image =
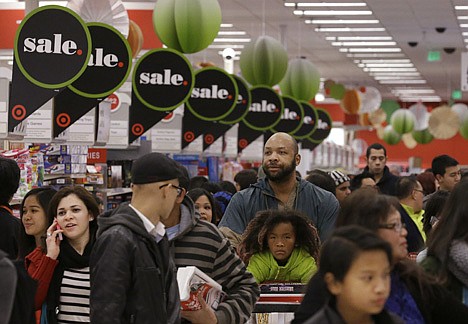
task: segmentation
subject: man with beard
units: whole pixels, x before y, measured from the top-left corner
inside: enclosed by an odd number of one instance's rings
[[[298,210],[311,219],[317,228],[322,241],[328,236],[334,226],[339,207],[338,202],[334,195],[296,176],[296,167],[301,161],[296,140],[287,133],[276,133],[269,138],[264,147],[262,167],[266,177],[244,190],[235,194],[231,200],[219,225],[221,231],[231,242],[235,246],[240,242],[240,238],[246,227],[258,211],[270,209],[291,209]]]

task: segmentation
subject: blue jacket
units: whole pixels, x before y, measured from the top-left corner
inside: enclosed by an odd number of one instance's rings
[[[258,211],[278,208],[278,200],[268,181],[262,178],[258,182],[243,190],[235,194],[232,198],[218,227],[227,227],[238,234],[242,234],[248,224],[255,216]],[[333,194],[318,187],[307,181],[299,178],[299,184],[295,202],[295,209],[307,215],[317,228],[322,243],[334,228],[339,209],[339,205],[337,200]]]

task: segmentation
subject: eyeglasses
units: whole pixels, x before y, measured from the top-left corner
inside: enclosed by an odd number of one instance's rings
[[[424,190],[418,189],[414,189],[412,190],[417,191],[423,194],[424,194]]]
[[[393,230],[398,233],[401,233],[403,229],[406,229],[406,224],[401,222],[397,223],[381,224],[378,226],[379,228]]]
[[[169,186],[177,190],[177,196],[180,196],[184,190],[185,189],[181,187],[170,183],[165,183],[167,184],[164,184],[160,186],[159,185],[159,189],[161,189],[167,186]]]

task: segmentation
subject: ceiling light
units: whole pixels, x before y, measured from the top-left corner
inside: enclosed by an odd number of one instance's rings
[[[463,28],[468,28],[468,24],[460,24],[460,27]]]
[[[243,49],[244,47],[244,45],[238,44],[219,44],[215,45],[209,45],[208,48],[217,49],[222,49],[230,47],[230,48],[237,49]]]
[[[283,4],[287,7],[296,7],[294,6],[301,7],[363,7],[367,6],[367,4],[363,2],[349,3],[333,3],[321,2],[317,3],[299,2],[298,3],[292,2],[286,2]]]
[[[392,36],[328,36],[324,39],[332,41],[384,41],[388,41],[392,40]]]
[[[220,35],[227,36],[242,35],[246,35],[246,32],[244,31],[220,31],[219,30],[218,35],[222,36]]]
[[[407,102],[438,102],[442,101],[440,97],[438,96],[413,96],[409,97],[399,97],[400,101]]]
[[[361,11],[357,10],[344,11],[326,10],[321,11],[315,10],[295,10],[293,11],[294,15],[298,15],[319,16],[355,16],[368,15],[372,15],[372,11],[364,10]]]
[[[425,84],[428,82],[425,80],[380,80],[379,83],[382,84]]]
[[[455,6],[455,10],[468,10],[468,6],[464,6],[458,5],[460,6]]]
[[[415,66],[411,63],[359,63],[365,65],[366,67],[373,68],[386,68],[384,67],[391,68],[412,68]]]
[[[385,28],[381,27],[369,28],[363,28],[357,27],[359,28],[343,27],[333,27],[329,28],[325,27],[326,28],[319,27],[321,28],[315,28],[316,33],[317,32],[329,32],[327,33],[334,32],[381,32],[386,31]],[[308,23],[307,20],[304,22]]]
[[[315,96],[315,98],[314,98],[316,102],[320,102],[325,100],[325,96],[321,93],[317,93]]]
[[[360,53],[366,53],[371,52],[369,53],[380,52],[401,52],[401,49],[399,48],[340,48],[339,51],[341,52]]]
[[[346,54],[347,57],[356,58],[378,58],[376,57],[386,58],[405,57],[405,54],[401,53],[350,53]]]
[[[227,42],[238,43],[242,43],[246,42],[247,43],[251,41],[251,38],[216,38],[212,41],[215,42]]]
[[[378,71],[373,71],[369,73],[369,75],[374,76],[416,76],[420,77],[421,76],[419,72],[416,71],[412,72],[394,72],[386,71],[388,72]]]
[[[355,60],[355,63],[391,63],[389,64],[398,63],[410,63],[412,62],[408,59],[363,59],[361,60]]]
[[[372,72],[415,72],[418,70],[415,68],[393,68],[373,67],[366,67],[367,71]]]
[[[462,20],[468,20],[468,16],[457,16],[457,19]]]
[[[430,94],[435,93],[435,90],[431,89],[394,89],[390,92],[397,94],[410,94],[419,93],[424,94],[422,93]]]
[[[319,24],[317,25],[326,24],[378,24],[379,20],[375,19],[363,20],[355,20],[339,19],[333,20],[335,19],[313,19],[311,20],[305,20],[306,25],[307,24]]]
[[[393,41],[391,42],[372,42],[364,41],[362,42],[331,42],[332,46],[395,46],[396,44],[397,43]]]
[[[224,28],[232,28],[233,26],[233,24],[223,23],[219,25],[221,26],[219,27]]]
[[[420,76],[415,77],[409,76],[374,76],[372,77],[376,80],[403,80],[420,79]]]

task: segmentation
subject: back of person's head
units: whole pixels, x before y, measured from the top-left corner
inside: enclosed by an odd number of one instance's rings
[[[202,176],[195,176],[191,178],[190,177],[190,182],[188,190],[190,191],[191,190],[197,188],[201,188],[203,184],[208,182],[209,181],[206,177]]]
[[[459,165],[458,161],[451,157],[447,155],[439,155],[432,160],[432,171],[435,176],[437,175],[444,176],[447,167],[451,167]]]
[[[424,195],[428,195],[435,192],[436,190],[435,179],[436,181],[434,174],[431,172],[424,172],[417,175],[416,178],[421,184],[423,188],[424,194]]]
[[[349,225],[336,229],[333,233],[323,244],[320,253],[320,260],[318,273],[324,277],[327,273],[331,273],[336,281],[342,282],[350,269],[353,263],[361,253],[371,251],[383,251],[388,259],[389,265],[392,264],[392,249],[389,243],[380,238],[376,233],[361,226],[355,225]]]
[[[396,190],[397,198],[401,200],[410,196],[414,190],[414,189],[418,187],[418,185],[417,180],[415,176],[403,176],[398,179],[396,185]]]
[[[315,185],[325,190],[330,192],[334,195],[336,195],[336,189],[335,182],[327,172],[317,169],[316,169],[309,172],[306,178],[306,180]]]
[[[352,178],[350,181],[350,190],[353,191],[354,191],[362,187],[363,180],[368,178],[374,180],[374,178],[372,174],[365,172],[364,173],[358,174],[352,177]]]
[[[36,201],[38,202],[44,213],[44,216],[46,221],[44,231],[44,238],[42,238],[41,247],[45,253],[46,244],[45,243],[45,235],[47,228],[51,225],[53,221],[53,217],[48,213],[50,201],[57,191],[51,188],[45,187],[40,188],[35,188],[26,193],[22,201],[20,209],[20,219],[23,219],[26,200],[30,197],[36,197]],[[21,226],[21,229],[19,243],[19,255],[20,259],[23,259],[36,248],[36,241],[34,236],[26,234],[24,226]],[[39,220],[35,220],[37,225],[39,222]]]
[[[243,235],[242,241],[239,246],[239,251],[245,262],[255,253],[266,251],[269,249],[268,244],[268,235],[278,224],[287,223],[291,224],[294,230],[296,239],[295,246],[303,248],[317,261],[320,244],[320,240],[315,226],[302,214],[298,211],[292,210],[266,210],[257,212],[255,218],[250,221]]]
[[[238,191],[237,190],[234,184],[230,181],[224,180],[225,181],[220,181],[219,184],[222,190],[220,191],[230,192],[228,193],[234,194]]]
[[[379,194],[371,188],[361,188],[351,193],[347,198],[342,205],[337,219],[336,226],[339,227],[353,224],[362,226],[376,232],[379,228],[381,224],[386,222],[389,214],[394,211],[397,211],[399,207],[399,202],[395,197]]]
[[[427,243],[428,249],[428,255],[436,255],[444,266],[448,263],[448,255],[449,249],[454,240],[461,240],[466,241],[468,238],[468,200],[465,195],[468,191],[468,181],[465,180],[458,183],[451,192],[440,215],[440,218],[436,225],[433,229]]]
[[[0,205],[4,205],[9,203],[15,192],[18,190],[20,178],[20,169],[15,160],[7,158],[1,157],[0,158]]]
[[[179,186],[185,189],[186,193],[189,189],[190,185],[190,177],[188,171],[184,166],[180,164],[179,166],[181,173],[178,179],[179,181]]]
[[[257,171],[256,171],[252,169],[246,169],[239,171],[234,177],[234,182],[238,185],[238,189],[239,191],[247,188],[252,184],[256,183],[257,181]]]
[[[369,146],[368,147],[366,151],[366,158],[369,158],[372,149],[377,150],[383,150],[385,156],[387,156],[387,152],[385,147],[379,143],[374,143]]]
[[[220,191],[212,195],[213,196],[219,208],[220,208],[219,213],[221,216],[222,217],[233,195],[232,193],[225,191]]]
[[[433,227],[440,217],[440,215],[448,199],[450,192],[445,190],[439,190],[434,192],[427,201],[425,211],[423,218],[423,230],[428,238]]]
[[[206,182],[202,184],[201,187],[202,188],[208,191],[212,194],[216,193],[217,192],[223,191],[222,187],[217,183],[213,182]]]

